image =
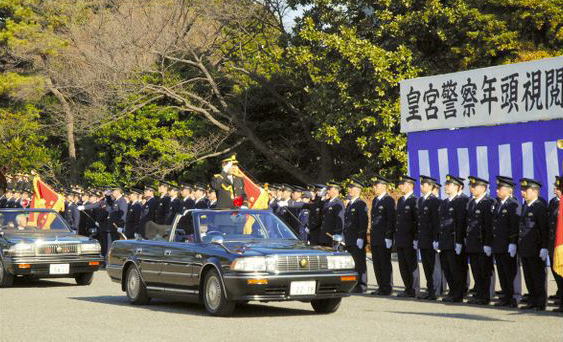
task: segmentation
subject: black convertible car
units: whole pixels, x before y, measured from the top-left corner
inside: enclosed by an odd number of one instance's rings
[[[33,279],[42,278],[75,278],[78,285],[89,285],[93,277],[93,272],[97,271],[104,261],[100,254],[100,246],[98,242],[88,237],[78,235],[70,229],[65,220],[56,211],[45,209],[0,209],[0,287],[10,287],[16,277],[25,277]]]
[[[152,297],[169,297],[180,300],[202,302],[209,314],[225,316],[232,313],[237,303],[245,303],[249,301],[299,301],[310,302],[315,311],[321,313],[330,313],[337,310],[342,298],[348,295],[357,283],[357,275],[351,255],[328,248],[311,247],[298,240],[289,228],[270,211],[254,210],[190,210],[176,217],[171,226],[147,225],[145,233],[147,239],[125,240],[115,241],[109,253],[107,271],[112,280],[120,283],[132,304],[147,304]]]

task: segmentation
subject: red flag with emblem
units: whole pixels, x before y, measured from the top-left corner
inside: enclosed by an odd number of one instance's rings
[[[45,209],[52,209],[58,212],[64,211],[64,198],[56,192],[49,186],[45,183],[36,175],[33,179],[33,193],[30,208]],[[34,224],[41,229],[50,229],[50,225],[55,217],[46,213],[42,213],[37,215],[33,214],[29,217],[29,222]]]
[[[559,203],[558,218],[557,222],[555,244],[554,249],[554,253],[553,268],[556,273],[563,277],[563,195],[560,199]]]

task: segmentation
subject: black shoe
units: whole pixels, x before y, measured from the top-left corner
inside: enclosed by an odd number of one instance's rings
[[[530,304],[527,305],[519,308],[522,310],[528,310],[535,309],[536,307],[536,305]]]
[[[562,313],[563,313],[563,307],[558,307],[560,308],[556,308],[552,310],[553,312]]]
[[[548,298],[548,300],[554,300],[558,298],[558,296],[556,295],[550,295]]]
[[[449,303],[459,303],[463,302],[463,300],[462,298],[448,297],[444,297],[442,300],[442,302]]]
[[[510,302],[503,300],[501,301],[500,301],[494,304],[495,307],[501,307],[508,306]]]
[[[404,291],[398,294],[397,293],[397,297],[406,298],[414,298],[415,296],[415,295],[414,291]]]
[[[387,296],[391,295],[391,292],[389,291],[375,290],[377,291],[372,292],[373,295],[380,296]]]
[[[545,311],[546,309],[545,305],[539,305],[541,306],[536,306],[535,311]]]
[[[467,304],[474,305],[488,305],[489,303],[489,301],[484,299],[472,298],[467,303]]]
[[[361,286],[356,286],[351,292],[356,294],[360,294],[364,293],[364,291]]]
[[[436,300],[436,296],[435,295],[431,293],[427,293],[427,294],[419,296],[418,298],[424,300]]]

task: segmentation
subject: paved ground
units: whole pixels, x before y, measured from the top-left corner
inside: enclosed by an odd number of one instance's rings
[[[482,341],[486,339],[496,341],[563,341],[563,315],[547,312],[539,314],[491,307],[486,308],[466,305],[448,305],[439,303],[358,295],[344,300],[339,312],[329,315],[316,315],[307,303],[251,304],[238,308],[232,318],[218,318],[207,316],[201,305],[155,301],[147,306],[131,306],[117,284],[110,282],[104,270],[97,273],[92,286],[79,287],[69,280],[43,281],[32,283],[19,282],[14,288],[0,290],[0,341],[182,341],[226,341],[231,340],[262,341]],[[548,287],[553,290],[554,283],[551,279]]]

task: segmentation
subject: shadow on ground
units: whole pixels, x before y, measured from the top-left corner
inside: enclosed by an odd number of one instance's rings
[[[203,305],[191,303],[166,301],[167,300],[153,300],[147,305],[138,306],[130,304],[126,296],[93,296],[91,297],[70,297],[69,299],[109,305],[126,306],[139,310],[148,310],[160,312],[176,313],[180,313],[197,316],[207,316],[208,314],[204,309]],[[307,310],[291,308],[284,308],[276,307],[260,304],[241,304],[237,305],[232,317],[268,317],[318,315],[312,310]]]

